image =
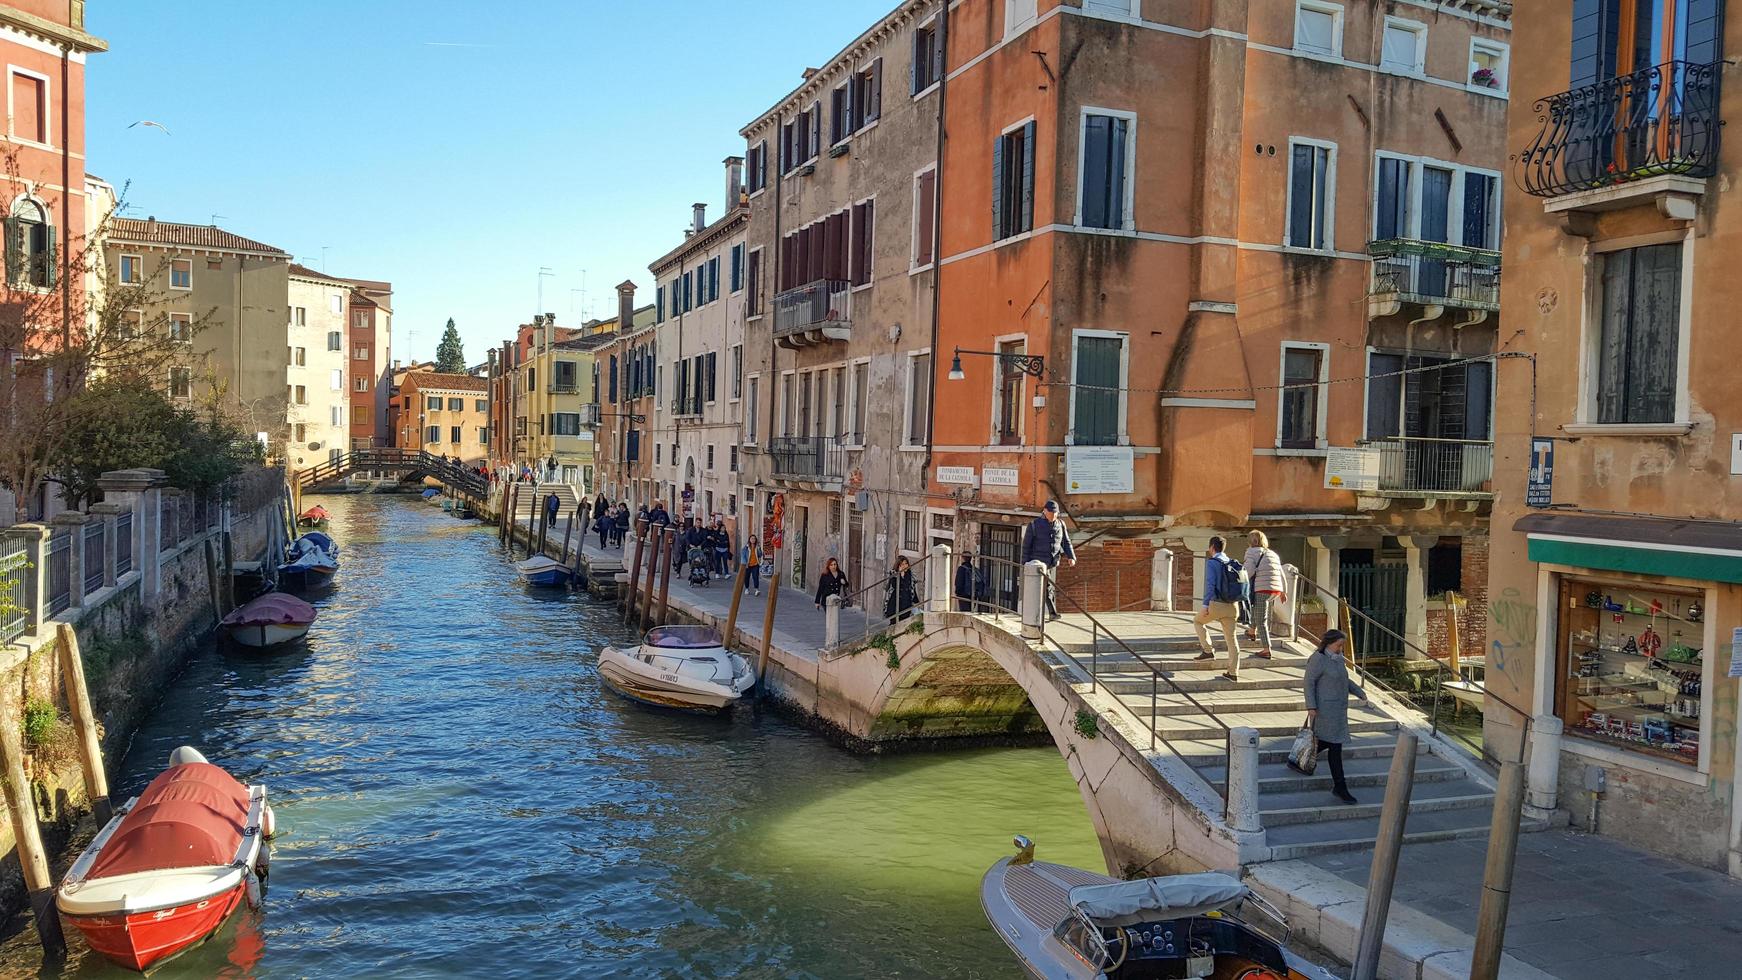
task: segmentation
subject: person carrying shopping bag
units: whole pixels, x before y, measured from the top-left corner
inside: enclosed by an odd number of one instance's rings
[[[1357,693],[1366,702],[1368,693],[1350,677],[1344,654],[1346,636],[1341,630],[1332,629],[1326,631],[1306,667],[1304,693],[1308,724],[1316,741],[1318,753],[1328,762],[1333,782],[1332,794],[1344,804],[1353,805],[1359,802],[1348,789],[1342,759],[1342,746],[1349,740],[1348,703],[1351,692]],[[1300,769],[1291,757],[1290,768]]]

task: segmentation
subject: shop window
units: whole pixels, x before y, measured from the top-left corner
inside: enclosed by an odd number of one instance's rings
[[[1564,722],[1567,734],[1694,767],[1699,761],[1703,716],[1704,661],[1702,656],[1704,603],[1699,593],[1649,588],[1633,584],[1569,578],[1561,583],[1556,650],[1555,714]]]

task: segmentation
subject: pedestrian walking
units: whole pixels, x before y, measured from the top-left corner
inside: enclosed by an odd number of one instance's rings
[[[905,556],[899,556],[885,586],[884,615],[892,621],[898,621],[908,618],[918,601],[909,559]]]
[[[985,575],[983,570],[975,566],[973,552],[964,552],[961,562],[955,572],[952,591],[956,601],[958,611],[969,612],[978,611],[979,605],[985,598],[987,593],[987,584]]]
[[[620,503],[617,508],[613,518],[612,537],[612,544],[619,549],[623,548],[631,520],[630,513],[626,504]]]
[[[1194,620],[1194,625],[1202,651],[1196,659],[1201,661],[1215,659],[1209,628],[1212,622],[1220,627],[1229,653],[1228,666],[1222,676],[1230,680],[1238,680],[1240,654],[1237,639],[1238,602],[1243,594],[1243,584],[1239,573],[1241,566],[1224,553],[1225,544],[1220,536],[1211,537],[1205,563],[1206,572],[1202,605]]]
[[[1041,515],[1030,523],[1023,543],[1022,560],[1025,565],[1032,561],[1042,561],[1046,566],[1044,596],[1045,618],[1057,619],[1059,615],[1056,604],[1056,579],[1058,562],[1062,559],[1074,567],[1076,561],[1068,530],[1059,512],[1059,506],[1055,500],[1046,500]]]
[[[847,577],[840,568],[837,559],[831,557],[826,560],[824,568],[819,578],[815,601],[817,608],[823,609],[829,596],[839,596],[845,606],[849,593],[849,585]]]
[[[1320,753],[1328,762],[1333,781],[1332,794],[1345,804],[1353,805],[1359,802],[1347,788],[1342,757],[1342,745],[1349,740],[1348,703],[1350,692],[1356,692],[1365,703],[1369,695],[1349,677],[1344,651],[1346,636],[1341,630],[1331,629],[1326,631],[1314,653],[1309,658],[1306,669],[1304,695],[1308,722]]]
[[[713,553],[714,573],[723,578],[731,573],[731,538],[725,526],[724,519],[717,517],[711,535]]]
[[[615,523],[609,514],[600,511],[594,519],[594,528],[599,538],[601,550],[607,548],[614,529]]]
[[[647,520],[656,527],[663,528],[671,524],[671,519],[661,500],[655,499],[646,514]]]
[[[760,543],[753,534],[748,535],[740,553],[740,560],[745,570],[745,586],[753,595],[760,596],[760,574],[762,559]]]
[[[1259,641],[1261,649],[1254,655],[1261,659],[1271,659],[1273,654],[1269,620],[1270,612],[1274,603],[1286,601],[1285,582],[1280,558],[1269,546],[1267,536],[1263,531],[1254,530],[1249,533],[1249,547],[1242,558],[1242,566],[1247,573],[1251,597],[1251,625],[1246,634],[1247,639]]]

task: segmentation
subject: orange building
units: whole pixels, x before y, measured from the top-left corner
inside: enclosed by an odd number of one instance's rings
[[[488,440],[488,410],[485,379],[471,375],[412,371],[406,373],[397,393],[400,427],[397,444],[402,448],[426,451],[439,456],[456,458],[468,466],[482,465],[486,460],[486,444]]]
[[[929,490],[956,499],[958,543],[1006,559],[1019,556],[1021,526],[1047,498],[1058,499],[1085,547],[1063,590],[1093,608],[1147,606],[1172,567],[1174,601],[1182,606],[1194,580],[1191,561],[1155,557],[1157,548],[1201,556],[1210,534],[1265,529],[1283,558],[1426,644],[1429,593],[1481,591],[1490,488],[1493,364],[1498,325],[1500,201],[1505,129],[1510,4],[1487,0],[1440,4],[1370,0],[1211,0],[1190,4],[1132,0],[966,0],[945,18],[945,147],[939,166],[941,275]]]
[[[349,318],[347,354],[350,391],[350,439],[352,448],[366,448],[393,444],[393,431],[390,427],[392,284],[380,281],[347,279],[352,288],[347,314]]]

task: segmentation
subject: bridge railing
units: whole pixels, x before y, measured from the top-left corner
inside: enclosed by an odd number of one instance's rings
[[[825,651],[829,654],[851,653],[863,649],[879,636],[886,634],[906,621],[923,613],[930,577],[939,573],[934,556],[927,554],[910,563],[915,602],[911,605],[904,605],[898,601],[892,614],[889,605],[889,589],[896,576],[892,573],[883,575],[853,592],[840,596],[837,604],[825,611],[827,616],[833,617],[833,624],[825,626]],[[862,611],[862,622],[857,629],[843,628],[840,621],[851,608]]]
[[[337,458],[298,473],[298,487],[304,490],[358,471],[395,471],[407,476],[423,473],[481,498],[488,490],[488,480],[460,464],[424,451],[392,447],[375,447],[351,450]]]

